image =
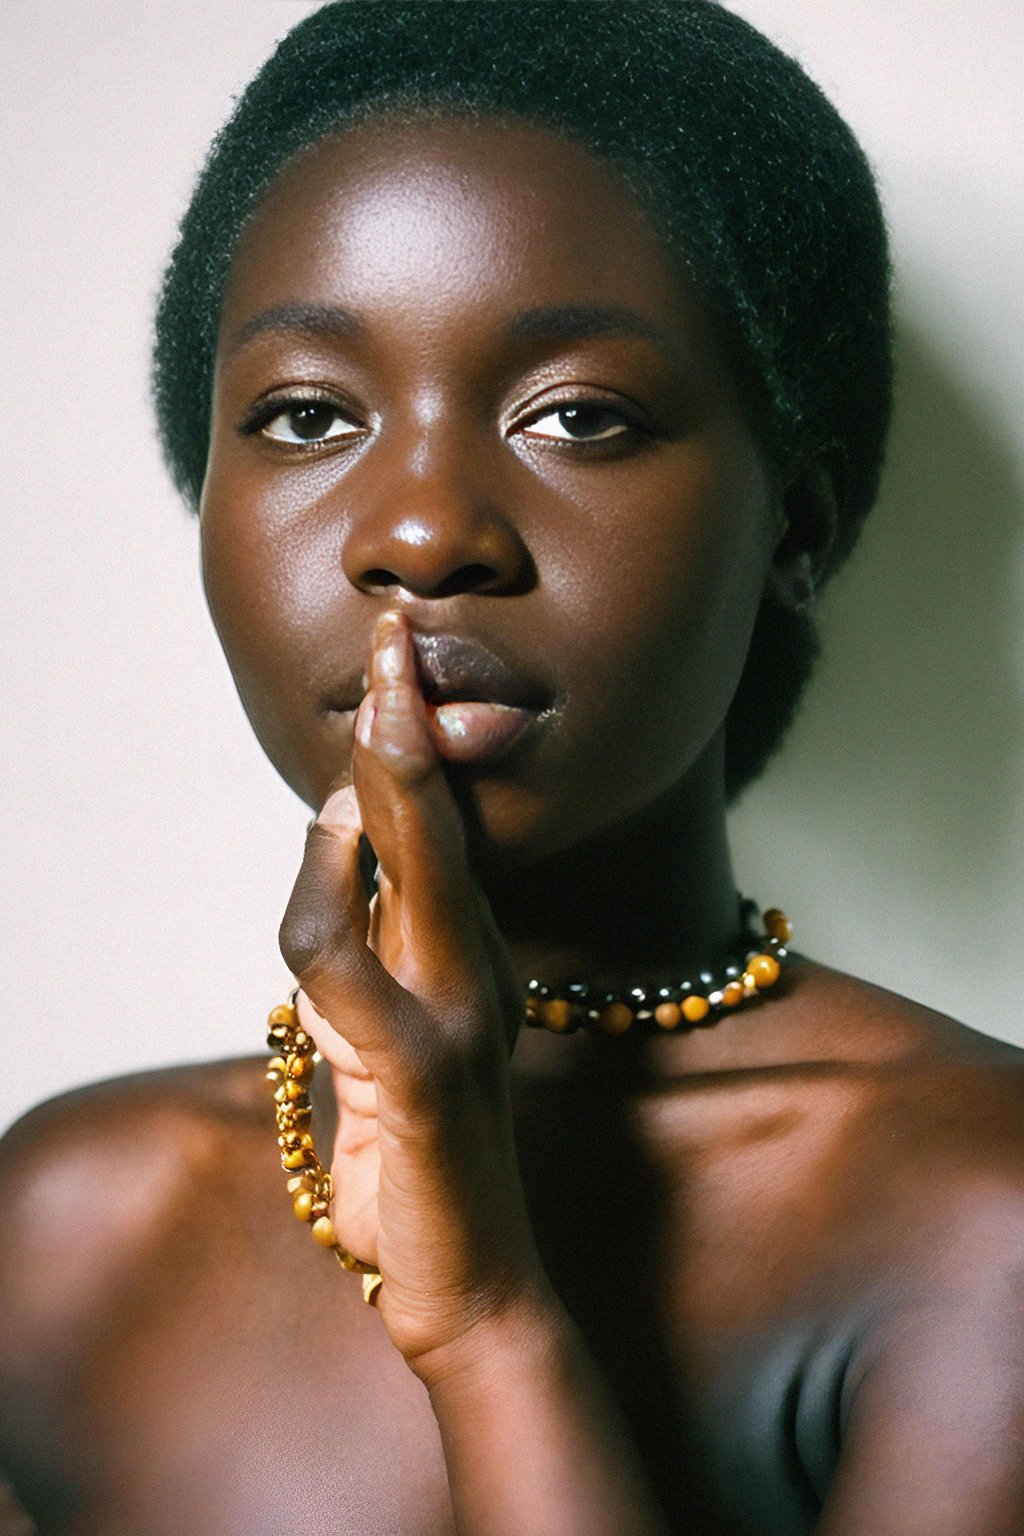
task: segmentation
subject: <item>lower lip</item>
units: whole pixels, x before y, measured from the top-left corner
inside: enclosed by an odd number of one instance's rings
[[[427,706],[432,737],[439,755],[448,761],[456,763],[478,763],[494,760],[506,752],[537,717],[537,710],[478,701],[461,701]]]

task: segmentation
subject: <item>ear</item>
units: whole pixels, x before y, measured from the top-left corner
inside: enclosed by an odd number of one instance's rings
[[[812,604],[827,573],[838,530],[840,498],[835,464],[829,454],[811,464],[794,479],[780,498],[782,530],[775,548],[765,590],[780,606],[797,613],[804,613]]]

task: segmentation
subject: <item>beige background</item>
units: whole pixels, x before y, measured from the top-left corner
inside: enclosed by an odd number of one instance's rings
[[[231,99],[282,32],[313,7],[298,0],[23,0],[5,8],[4,183],[13,236],[4,240],[3,423],[6,647],[3,925],[7,1071],[0,1086],[0,1124],[40,1098],[82,1081],[151,1066],[262,1049],[263,1015],[288,985],[274,935],[299,859],[306,813],[263,760],[238,705],[204,610],[197,572],[195,527],[176,502],[160,468],[146,397],[148,334],[155,286],[194,172]],[[734,817],[740,887],[790,910],[805,950],[942,1008],[993,1034],[1024,1042],[1021,989],[1024,894],[1024,566],[1020,517],[1024,459],[1024,341],[1020,299],[1023,7],[1005,0],[754,0],[733,6],[802,58],[858,130],[880,174],[898,259],[901,369],[898,417],[884,498],[854,562],[824,603],[827,656],[791,744]]]

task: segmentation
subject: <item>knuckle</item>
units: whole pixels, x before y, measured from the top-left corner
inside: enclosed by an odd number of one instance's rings
[[[336,879],[331,879],[324,863],[316,857],[314,846],[317,841],[314,828],[310,831],[306,857],[279,927],[279,945],[283,958],[294,976],[301,981],[313,977],[334,963],[344,939],[344,905],[339,899]],[[321,832],[321,838],[333,838],[329,832]]]
[[[370,746],[371,753],[385,773],[399,786],[406,789],[416,788],[429,780],[435,770],[434,754],[428,745],[415,740],[396,740],[391,737],[382,736],[373,740]]]
[[[336,944],[335,924],[327,919],[327,915],[308,904],[293,901],[289,904],[279,929],[279,947],[286,964],[297,980],[302,981],[322,971]]]

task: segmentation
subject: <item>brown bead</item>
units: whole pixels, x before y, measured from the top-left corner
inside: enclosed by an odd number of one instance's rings
[[[620,1035],[627,1031],[633,1022],[633,1011],[626,1005],[620,1002],[611,1002],[600,1009],[599,1021],[602,1029],[605,1033],[612,1035]]]
[[[554,1032],[565,1032],[575,1021],[579,1010],[569,1000],[554,998],[544,1004],[542,1015],[545,1026]]]
[[[743,1001],[745,996],[745,989],[741,980],[733,980],[726,984],[722,991],[722,1004],[727,1007],[735,1007]]]
[[[681,1021],[682,1013],[678,1004],[671,1002],[663,1002],[654,1010],[654,1018],[659,1027],[665,1030],[675,1029]]]
[[[296,1218],[303,1222],[309,1220],[313,1213],[314,1205],[314,1197],[311,1191],[303,1190],[294,1195],[293,1208]]]
[[[313,1239],[321,1246],[328,1248],[336,1248],[338,1240],[333,1225],[328,1217],[324,1216],[314,1222],[311,1228]]]
[[[784,944],[789,942],[793,933],[792,925],[784,913],[779,908],[772,908],[765,912],[762,919],[765,931],[769,936]]]
[[[681,1005],[681,1012],[689,1023],[698,1023],[708,1015],[710,1006],[706,998],[698,994],[691,994],[684,999]]]
[[[543,1023],[543,1004],[540,999],[530,996],[526,1002],[526,1016],[527,1020],[537,1023]]]
[[[753,978],[758,989],[772,986],[778,979],[781,972],[780,964],[773,956],[766,954],[757,954],[750,959],[747,964],[747,971]]]

